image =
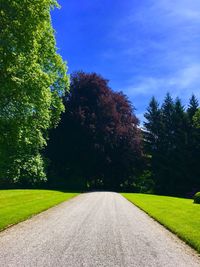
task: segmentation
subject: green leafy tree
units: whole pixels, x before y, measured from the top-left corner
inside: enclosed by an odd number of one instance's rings
[[[1,3],[1,29],[0,66],[1,72],[0,89],[0,184],[16,183],[31,184],[41,180],[45,180],[44,166],[40,151],[46,144],[47,130],[58,123],[60,115],[64,108],[61,98],[68,86],[68,78],[66,74],[66,67],[60,56],[57,54],[54,35],[54,31],[51,24],[50,11],[53,6],[57,6],[56,1],[48,0],[34,0],[30,1],[20,0],[3,0]]]

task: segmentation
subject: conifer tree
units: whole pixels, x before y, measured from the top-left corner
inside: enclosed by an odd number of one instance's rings
[[[173,177],[170,178],[173,180],[173,185],[171,189],[171,193],[175,195],[177,194],[182,195],[183,195],[187,192],[188,188],[188,186],[187,165],[185,161],[187,157],[187,118],[184,107],[181,102],[181,101],[178,97],[175,101],[174,108],[174,114],[173,118],[174,128],[174,137],[172,151],[172,163],[170,167],[171,168]]]
[[[155,192],[161,194],[185,196],[199,190],[200,186],[200,173],[199,169],[200,159],[200,114],[198,107],[198,102],[194,94],[191,98],[187,112],[178,97],[174,102],[173,100],[169,93],[168,93],[165,98],[160,110],[157,101],[153,97],[145,114],[146,121],[144,125],[146,129],[144,134],[145,148],[146,153],[149,155],[152,177],[155,184]]]
[[[148,169],[150,169],[151,174],[155,185],[154,191],[159,191],[160,183],[159,179],[160,167],[160,159],[162,155],[162,144],[161,146],[162,133],[163,127],[162,129],[161,112],[159,105],[159,104],[155,98],[156,97],[152,97],[146,112],[144,116],[146,120],[144,123],[145,130],[143,134],[144,138],[144,146],[146,154]]]
[[[191,194],[199,190],[200,188],[200,171],[199,167],[200,161],[200,129],[198,124],[199,118],[198,120],[199,107],[199,103],[197,99],[193,94],[189,102],[189,106],[187,110],[188,120],[188,126],[187,133],[188,137],[187,152],[187,164],[188,182],[190,183],[191,187],[190,192],[191,190]]]
[[[188,117],[190,121],[190,123],[194,124],[193,123],[193,118],[198,109],[199,105],[199,104],[198,100],[194,94],[193,93],[189,101],[189,106],[187,110]]]

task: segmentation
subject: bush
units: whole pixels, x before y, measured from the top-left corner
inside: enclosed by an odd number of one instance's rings
[[[200,192],[197,192],[194,196],[194,203],[199,204],[200,204]]]
[[[136,180],[135,178],[135,182],[134,184],[136,192],[140,193],[144,193],[153,194],[154,192],[155,183],[154,182],[152,178],[152,173],[150,171],[146,170],[145,170],[141,176],[139,176]]]

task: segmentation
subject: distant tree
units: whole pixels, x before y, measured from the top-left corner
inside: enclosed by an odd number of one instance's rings
[[[152,98],[145,114],[146,122],[144,123],[145,129],[144,133],[145,152],[148,156],[149,162],[149,168],[146,169],[151,171],[151,178],[153,179],[155,192],[161,194],[185,196],[199,190],[200,184],[200,173],[199,169],[200,159],[200,132],[198,128],[200,124],[200,117],[198,109],[198,102],[194,94],[191,98],[187,112],[178,97],[174,102],[171,96],[167,94],[160,109],[156,99]]]
[[[155,149],[156,151],[158,147],[158,145],[159,137],[161,129],[161,112],[157,100],[153,97],[151,100],[147,109],[147,111],[144,115],[144,116],[146,120],[144,123],[144,125],[147,131],[145,136],[146,138],[147,143],[146,144],[150,153],[153,153]]]
[[[144,116],[146,120],[144,123],[145,131],[143,132],[144,140],[144,146],[146,153],[147,164],[148,168],[151,172],[152,177],[155,184],[155,191],[159,191],[160,177],[159,173],[160,167],[160,159],[162,156],[162,148],[161,139],[163,129],[162,124],[161,110],[157,101],[153,96],[146,111],[145,115]]]
[[[162,119],[165,135],[165,139],[163,140],[165,143],[166,148],[170,148],[171,147],[170,145],[173,139],[174,129],[174,120],[173,122],[174,117],[174,113],[175,109],[174,102],[170,94],[168,92],[167,94],[162,105],[161,109],[162,115]]]
[[[175,116],[175,105],[173,100],[170,94],[168,92],[161,107],[162,120],[163,130],[163,135],[161,136],[162,148],[162,152],[160,158],[160,163],[161,167],[159,171],[159,188],[158,193],[165,194],[172,194],[172,189],[174,185],[175,181],[173,176],[174,170],[172,166],[173,166],[173,161],[174,143],[175,125],[174,120]]]
[[[190,99],[189,102],[189,106],[187,110],[187,112],[190,123],[191,124],[193,125],[193,118],[196,113],[198,110],[199,104],[198,100],[195,96],[194,94],[193,94]]]
[[[110,190],[120,190],[121,186],[128,188],[133,182],[140,168],[141,162],[141,142],[140,131],[138,127],[138,120],[134,114],[132,105],[124,94],[114,92],[109,88],[107,80],[94,73],[89,74],[82,72],[76,72],[71,77],[71,89],[65,98],[66,112],[63,114],[61,122],[57,129],[51,131],[49,143],[46,152],[46,156],[50,159],[49,172],[53,182],[58,184],[60,181],[53,178],[62,176],[62,180],[68,187],[84,189],[89,188],[98,189],[102,188]]]
[[[199,107],[192,118],[192,123],[193,127],[198,128],[196,129],[200,128],[200,109]]]
[[[190,101],[189,107],[187,111],[189,119],[188,135],[187,160],[188,169],[189,177],[190,184],[192,185],[191,192],[194,193],[200,190],[200,167],[199,169],[200,161],[200,111],[198,101],[193,95]]]
[[[172,158],[171,172],[172,188],[171,186],[170,192],[175,195],[176,194],[183,195],[187,193],[189,188],[189,184],[187,172],[187,163],[185,162],[187,158],[187,138],[188,138],[187,134],[187,130],[188,124],[187,117],[184,106],[182,105],[181,101],[178,97],[175,101],[174,110],[174,115],[173,119],[174,127],[174,137],[172,149],[172,153],[171,160]]]
[[[0,91],[0,185],[15,183],[26,184],[31,184],[46,179],[43,161],[39,151],[46,145],[46,139],[47,129],[54,126],[58,123],[60,115],[64,108],[61,97],[68,87],[68,78],[66,75],[66,68],[61,58],[56,51],[54,32],[51,25],[50,10],[53,6],[57,5],[55,0],[50,0],[41,1],[35,0],[29,1],[7,0],[1,1],[1,30],[0,37],[1,41],[0,56],[0,66],[1,70]]]

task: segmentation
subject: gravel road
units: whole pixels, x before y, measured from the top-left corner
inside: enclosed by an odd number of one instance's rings
[[[161,267],[200,267],[200,258],[194,251],[160,225],[150,218],[144,213],[125,199],[120,194],[108,192],[94,192],[80,195],[72,200],[63,203],[24,222],[10,228],[0,233],[0,267],[12,266],[17,267],[41,266],[45,267],[49,266],[56,267],[78,267],[85,266],[89,267],[102,266],[109,267],[114,266],[133,267],[131,266],[144,267],[158,266]]]

